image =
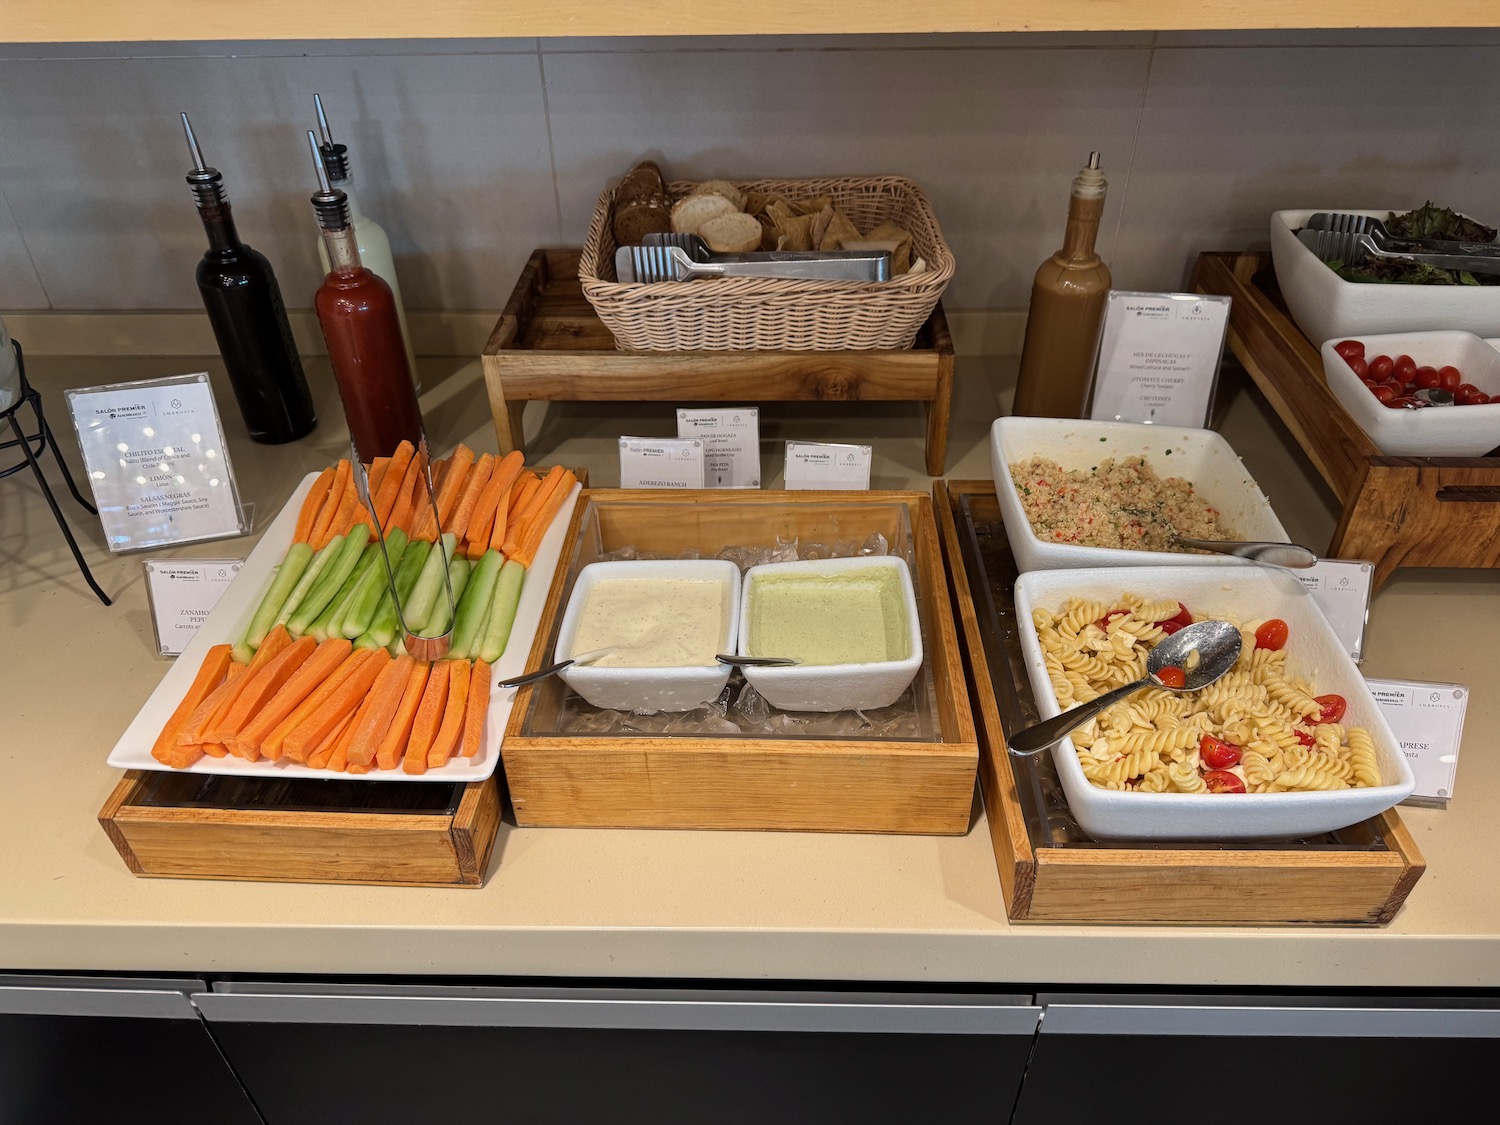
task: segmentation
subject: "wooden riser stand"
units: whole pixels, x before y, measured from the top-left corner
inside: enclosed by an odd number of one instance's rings
[[[481,357],[500,452],[524,448],[522,412],[527,401],[732,402],[792,402],[919,401],[927,406],[925,465],[928,475],[941,476],[945,471],[954,361],[953,346],[940,303],[908,351],[726,352],[627,352],[616,350],[615,340],[584,297],[577,276],[580,250],[552,249],[533,252]]]
[[[1343,504],[1342,514],[1326,554],[1330,557],[1373,560],[1376,588],[1399,567],[1500,567],[1500,457],[1423,458],[1384,456],[1328,389],[1318,346],[1303,334],[1284,307],[1275,288],[1268,254],[1222,252],[1201,254],[1194,271],[1193,286],[1197,292],[1233,297],[1227,344]]]

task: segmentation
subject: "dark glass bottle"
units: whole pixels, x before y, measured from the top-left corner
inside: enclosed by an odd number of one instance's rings
[[[417,446],[422,438],[422,419],[390,285],[361,264],[345,192],[329,187],[312,132],[308,134],[322,189],[312,198],[331,268],[315,297],[315,306],[339,389],[351,436],[362,461],[392,454],[403,439]]]
[[[205,165],[185,113],[181,117],[195,165],[187,176],[210,246],[197,268],[196,279],[241,413],[253,441],[271,444],[290,442],[309,434],[316,425],[316,414],[273,269],[265,257],[239,240],[219,171]]]

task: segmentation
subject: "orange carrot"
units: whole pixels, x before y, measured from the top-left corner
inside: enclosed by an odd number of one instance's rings
[[[341,503],[351,469],[348,459],[341,459],[336,466],[335,475],[330,484],[328,494],[310,537],[308,541],[315,550],[321,550],[335,534],[331,529]]]
[[[254,673],[291,645],[291,639],[285,627],[278,625],[270,631],[248,666],[246,672],[232,680],[228,679],[200,703],[179,732],[177,738],[179,745],[186,746],[207,741],[206,734],[233,704],[239,693],[252,678]]]
[[[436,540],[438,527],[445,527],[456,505],[474,460],[474,451],[461,442],[450,459],[437,490],[437,517],[435,523],[431,510],[423,509],[417,522],[417,530],[411,537]]]
[[[520,475],[511,493],[508,514],[508,520],[515,521],[536,490],[540,485],[540,479],[536,474],[528,472]]]
[[[490,702],[490,667],[483,659],[474,659],[472,668],[461,744],[463,757],[476,758],[481,747],[484,725]]]
[[[295,760],[305,760],[308,754],[342,718],[355,711],[367,694],[378,674],[390,660],[390,653],[383,649],[378,649],[329,695],[313,712],[286,735],[283,745],[286,756]]]
[[[315,768],[326,768],[336,772],[345,772],[348,764],[347,754],[359,728],[363,724],[375,697],[371,694],[366,696],[352,716],[351,721],[343,727],[339,736],[329,747],[329,754],[323,761],[316,764]],[[314,765],[313,756],[309,757],[309,765]]]
[[[498,460],[492,478],[500,480],[500,487],[498,491],[503,492],[515,483],[524,468],[524,455],[518,450],[514,450]]]
[[[512,494],[518,490],[519,485],[513,484],[502,493],[496,505],[494,521],[487,547],[500,551],[508,534],[508,514],[514,498]]]
[[[403,439],[394,452],[388,468],[377,490],[372,481],[372,498],[376,507],[375,514],[388,535],[391,529],[389,521],[402,489],[409,487],[409,476],[415,463],[414,450],[410,441]]]
[[[480,557],[490,545],[495,521],[498,514],[503,524],[506,509],[501,506],[503,501],[508,501],[507,491],[522,467],[524,460],[520,452],[514,450],[496,462],[489,480],[478,498],[475,511],[466,533],[465,554],[472,559]]]
[[[344,490],[339,501],[339,507],[332,522],[329,533],[329,538],[339,535],[347,534],[355,522],[355,513],[359,506],[358,496],[351,471],[346,477]]]
[[[368,469],[367,478],[369,492],[372,500],[376,497],[391,464],[393,457],[379,456],[374,458]]]
[[[352,642],[340,637],[324,641],[275,694],[239,732],[228,740],[228,749],[237,756],[252,760],[263,753],[262,744],[274,729],[341,666],[352,650]],[[281,753],[278,743],[277,756]]]
[[[429,768],[442,768],[459,747],[464,729],[465,710],[471,673],[468,663],[463,660],[447,661],[452,665],[449,674],[449,690],[441,726],[428,751],[427,764]]]
[[[227,672],[226,679],[233,680],[246,671],[248,665],[236,663],[231,663]]]
[[[152,748],[152,756],[163,763],[176,768],[186,768],[203,756],[200,747],[178,747],[176,735],[199,704],[218,687],[233,664],[229,654],[233,646],[225,644],[211,647],[187,692],[162,729]]]
[[[210,742],[204,742],[197,747],[205,754],[211,757],[221,759],[227,757],[227,749],[223,744]]]
[[[376,752],[400,706],[411,668],[416,661],[409,655],[402,655],[383,669],[371,688],[368,707],[347,751],[347,760],[352,764],[366,765],[375,760]]]
[[[297,640],[257,670],[249,674],[250,678],[238,694],[232,706],[212,724],[205,734],[206,740],[225,744],[231,753],[239,753],[238,747],[231,741],[261,710],[277,693],[317,648],[316,640],[309,636]],[[257,749],[249,760],[260,756]]]
[[[431,664],[425,661],[417,661],[411,666],[398,709],[386,731],[377,751],[376,761],[378,768],[385,770],[395,769],[402,759],[412,732],[414,722],[431,669]]]
[[[515,551],[508,553],[508,557],[514,558],[527,568],[531,567],[542,541],[556,516],[571,495],[576,479],[574,473],[567,471],[544,505],[535,515],[523,535]]]
[[[567,470],[560,466],[554,466],[549,472],[521,509],[519,515],[513,520],[502,548],[508,557],[512,556],[522,537],[527,531],[531,522],[557,488]]]
[[[418,458],[414,457],[408,467],[407,478],[399,488],[387,528],[387,534],[393,528],[398,527],[407,532],[410,539],[413,526],[413,514],[419,510],[416,504],[418,496],[425,497],[425,484]]]
[[[440,661],[432,666],[415,719],[402,765],[404,772],[411,774],[424,774],[427,768],[428,751],[437,735],[443,717],[450,685],[450,671],[453,661]]]
[[[311,768],[322,768],[326,766],[335,746],[354,722],[356,716],[352,713],[339,723],[319,745],[313,749],[309,756],[306,764]]]
[[[277,760],[286,754],[285,739],[321,706],[353,675],[373,656],[373,650],[355,649],[344,660],[320,685],[264,738],[261,745],[261,755],[272,760]],[[295,758],[300,761],[305,758]]]
[[[478,501],[493,472],[495,460],[492,454],[485,453],[475,463],[445,530],[454,534],[461,544],[464,540],[470,523],[474,515]]]
[[[312,486],[304,500],[293,535],[293,543],[308,542],[315,523],[328,494],[328,491],[335,474],[334,468],[330,466],[322,471]]]

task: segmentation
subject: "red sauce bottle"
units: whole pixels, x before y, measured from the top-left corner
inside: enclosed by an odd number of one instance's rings
[[[330,188],[313,133],[308,133],[321,190],[311,198],[332,267],[315,297],[315,306],[339,389],[351,437],[362,459],[392,455],[402,439],[418,446],[422,437],[422,419],[391,289],[379,276],[361,266],[345,192]]]

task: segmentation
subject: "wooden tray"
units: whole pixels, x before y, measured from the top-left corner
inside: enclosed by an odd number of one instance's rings
[[[1299,329],[1281,301],[1268,254],[1221,252],[1200,255],[1193,274],[1194,291],[1232,297],[1228,345],[1344,506],[1327,554],[1331,557],[1373,560],[1376,587],[1401,566],[1490,568],[1500,566],[1500,457],[1423,458],[1384,456],[1328,389],[1319,350]]]
[[[754,402],[785,401],[919,401],[927,404],[925,456],[927,474],[940,477],[945,471],[954,359],[953,346],[940,302],[910,349],[886,351],[786,352],[626,352],[617,350],[615,340],[584,297],[578,279],[579,249],[541,249],[533,252],[481,357],[500,452],[524,448],[522,412],[527,401]]]
[[[140,876],[290,882],[476,887],[482,885],[500,822],[502,808],[498,776],[470,784],[307,780],[276,781],[216,775],[128,771],[99,812],[99,821],[132,872]]]
[[[830,543],[880,532],[913,564],[931,689],[933,740],[591,735],[560,732],[567,687],[556,677],[520,691],[501,754],[517,823],[526,826],[587,826],[962,834],[970,824],[978,750],[932,504],[921,492],[683,492],[600,490],[582,494],[569,536],[576,549],[559,566],[528,666],[537,669],[551,656],[562,611],[582,564],[624,546],[671,557],[693,548],[707,557],[730,545],[772,544],[778,537]]]
[[[1277,844],[1216,844],[1114,845],[1090,841],[1071,825],[1047,754],[1014,762],[1005,749],[1006,732],[1037,717],[1020,656],[1011,590],[1016,573],[990,481],[936,482],[934,492],[952,592],[961,625],[980,742],[980,783],[1009,917],[1013,922],[1176,922],[1280,924],[1325,923],[1377,925],[1391,921],[1426,868],[1420,852],[1395,811],[1314,840]]]

